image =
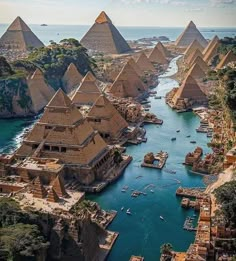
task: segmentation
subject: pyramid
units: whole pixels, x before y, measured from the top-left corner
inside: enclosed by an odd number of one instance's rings
[[[92,127],[100,133],[102,137],[106,137],[117,138],[121,135],[123,130],[129,126],[125,120],[115,108],[111,103],[104,95],[100,95],[93,106],[92,107],[87,116],[88,120]]]
[[[155,47],[162,52],[163,56],[166,56],[164,57],[169,56],[169,52],[159,40]]]
[[[206,40],[199,31],[194,23],[191,21],[186,28],[177,39],[175,43],[176,46],[181,47],[186,47],[190,45],[195,39],[205,48],[207,46],[207,42]]]
[[[0,39],[0,48],[5,49],[9,49],[25,51],[32,47],[35,48],[43,47],[44,45],[30,29],[20,17],[18,16],[8,28],[6,32],[4,33]]]
[[[57,196],[61,197],[65,197],[69,195],[66,192],[64,185],[64,183],[60,175],[58,175],[53,181],[52,189],[56,192]]]
[[[51,188],[48,194],[47,201],[55,203],[59,201],[59,198],[57,194],[53,188]]]
[[[76,91],[72,98],[72,103],[76,105],[76,106],[87,105],[93,105],[101,93],[96,84],[96,78],[92,75],[91,71],[90,73],[89,71],[83,79],[80,85]]]
[[[181,99],[189,99],[193,101],[198,102],[206,101],[206,96],[201,89],[194,78],[193,78],[191,74],[188,74],[182,84],[177,91],[173,98],[173,103],[176,104],[177,104],[178,100]]]
[[[215,42],[215,44],[205,53],[204,58],[204,60],[208,65],[214,57],[218,54],[218,48],[220,45],[220,43],[219,42]]]
[[[112,95],[123,98],[132,97],[137,97],[141,94],[146,90],[146,87],[132,66],[128,63],[126,63],[110,88],[109,91]]]
[[[91,167],[98,155],[100,155],[100,158],[108,153],[109,149],[105,142],[97,132],[95,132],[86,119],[85,120],[79,111],[66,94],[60,89],[57,92],[46,107],[42,116],[25,138],[14,156],[22,158],[32,156],[36,150],[36,145],[38,154],[37,157],[48,158],[55,158],[60,160],[62,164],[75,164],[79,166],[86,166],[87,170]]]
[[[164,64],[168,64],[168,62],[165,56],[165,54],[162,54],[165,52],[160,51],[160,49],[156,47],[154,47],[150,54],[148,58],[152,63]]]
[[[137,60],[136,63],[143,72],[150,71],[150,72],[154,72],[156,71],[153,65],[147,57],[143,51]]]
[[[217,66],[216,69],[221,69],[231,62],[232,62],[236,61],[236,56],[232,51],[231,49],[221,60]]]
[[[46,197],[47,193],[43,185],[39,176],[38,175],[34,182],[33,191],[33,197],[37,198],[41,198],[42,199]]]
[[[132,66],[135,71],[139,77],[142,77],[143,76],[143,72],[142,71],[136,63],[132,57],[131,57],[128,62],[130,66]]]
[[[216,44],[214,43],[219,43],[219,39],[218,36],[214,36],[213,38],[208,44],[202,53],[204,54],[202,55],[207,55],[205,54],[209,52],[208,51]]]
[[[195,39],[188,47],[185,52],[184,55],[185,55],[185,59],[194,52],[198,49],[202,52],[204,49],[199,42]]]
[[[205,78],[204,77],[206,76],[206,72],[202,70],[200,66],[196,63],[195,63],[190,69],[188,73],[195,79]]]
[[[31,77],[27,79],[27,84],[29,89],[29,93],[32,101],[32,107],[34,112],[38,112],[47,105],[47,104],[55,93],[54,89],[48,85],[45,81],[43,73],[38,69],[36,69],[36,70]]]
[[[112,23],[112,22],[105,12],[104,11],[98,16],[93,25],[81,40],[81,44],[86,48],[92,50],[105,53],[114,54],[118,54],[130,51],[131,50],[129,46],[125,40],[117,29]]]
[[[75,63],[70,63],[70,64],[67,69],[62,79],[63,85],[66,92],[66,93],[70,93],[73,89],[79,85],[83,78],[83,77],[79,72],[74,64]]]
[[[200,50],[198,49],[196,49],[193,53],[189,55],[185,61],[185,62],[191,66],[191,65],[195,59],[199,56],[199,57],[203,58],[203,56]]]
[[[209,69],[208,65],[206,63],[202,58],[201,56],[197,56],[190,65],[191,66],[195,64],[195,63],[198,64],[201,69],[205,72],[207,72]]]

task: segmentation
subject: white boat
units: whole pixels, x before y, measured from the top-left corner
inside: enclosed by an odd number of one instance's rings
[[[131,214],[130,209],[127,209],[126,214],[131,215],[132,215],[132,212]]]
[[[121,207],[121,211],[125,210],[124,209],[124,207]]]
[[[161,215],[160,218],[160,219],[164,221],[164,219]]]
[[[152,193],[154,193],[154,191],[152,190],[149,191]]]

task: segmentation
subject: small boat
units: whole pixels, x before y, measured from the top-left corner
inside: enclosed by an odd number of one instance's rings
[[[197,142],[195,141],[190,141],[190,143],[195,144]]]
[[[176,139],[176,137],[174,137],[170,139],[172,140],[170,141],[175,141]]]
[[[152,190],[149,191],[152,193],[154,193],[154,191]]]
[[[188,138],[192,136],[190,135],[189,135],[185,137],[187,137]]]
[[[124,209],[124,207],[121,207],[121,211],[125,210]]]
[[[126,192],[126,189],[122,189],[121,192]]]
[[[163,97],[159,96],[155,96],[155,99],[161,99]]]
[[[164,219],[161,215],[160,218],[160,219],[164,221]]]
[[[176,130],[177,133],[181,132],[179,131],[181,130]]]
[[[130,209],[127,209],[126,214],[131,215],[132,215],[132,212],[131,214]]]

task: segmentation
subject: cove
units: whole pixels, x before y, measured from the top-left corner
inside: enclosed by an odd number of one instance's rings
[[[123,176],[115,183],[111,185],[104,191],[100,194],[87,196],[88,199],[98,202],[106,210],[113,209],[118,211],[117,215],[115,219],[108,229],[119,232],[119,236],[108,258],[111,261],[129,260],[131,254],[144,256],[145,260],[152,261],[157,260],[160,256],[160,246],[167,242],[171,243],[176,251],[183,251],[187,249],[190,244],[194,239],[195,233],[183,230],[183,226],[185,218],[194,212],[183,210],[180,205],[180,199],[175,196],[175,191],[179,186],[194,187],[203,187],[202,177],[188,172],[187,168],[182,164],[187,153],[193,151],[197,145],[203,148],[204,153],[211,152],[207,145],[208,140],[205,134],[197,133],[195,129],[199,126],[200,119],[191,112],[178,114],[166,105],[164,97],[161,100],[150,97],[151,107],[150,112],[156,113],[164,122],[162,126],[150,125],[145,125],[147,142],[136,146],[132,145],[127,147],[127,153],[133,157],[133,161],[126,169]],[[161,150],[165,151],[169,153],[169,157],[166,164],[167,169],[175,170],[177,174],[170,174],[162,170],[142,168],[140,166],[144,156],[148,152],[153,152],[155,153]],[[155,89],[157,92],[157,96],[163,96],[174,87],[178,86],[177,82],[169,77],[177,72],[178,68],[176,62],[179,57],[172,60],[166,73],[160,77],[159,85]],[[135,198],[131,197],[132,189],[144,191],[148,195]],[[130,187],[125,193],[121,191],[124,186]],[[132,215],[127,215],[126,211],[129,207]],[[155,187],[145,189],[149,184],[153,184]],[[189,140],[196,140],[197,144],[191,144]],[[176,141],[171,141],[171,137],[176,137]],[[165,221],[160,220],[160,215],[164,217]],[[125,211],[120,211],[123,206]],[[192,138],[186,138],[189,134]],[[175,131],[179,129],[179,134]],[[182,184],[177,184],[178,180]]]

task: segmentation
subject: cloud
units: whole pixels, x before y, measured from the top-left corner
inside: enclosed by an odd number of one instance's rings
[[[210,0],[211,3],[213,3],[211,4],[215,6],[220,5],[227,5],[225,4],[229,5],[232,4],[236,4],[236,0]]]

